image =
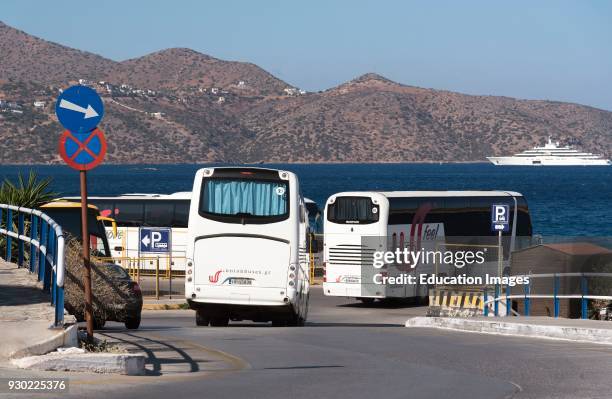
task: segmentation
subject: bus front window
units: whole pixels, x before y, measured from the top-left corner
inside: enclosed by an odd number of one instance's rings
[[[270,181],[266,180],[242,179],[205,179],[201,193],[199,212],[202,216],[210,219],[232,223],[269,223],[287,219],[289,214],[288,183],[282,180]]]

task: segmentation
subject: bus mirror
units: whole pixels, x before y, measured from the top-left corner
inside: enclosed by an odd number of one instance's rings
[[[113,238],[117,238],[118,237],[117,224],[115,220],[115,219],[108,217],[103,216],[99,216],[98,215],[97,220],[102,221],[106,221],[111,222]]]

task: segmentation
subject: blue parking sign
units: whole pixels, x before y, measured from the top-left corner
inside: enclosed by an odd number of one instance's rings
[[[509,231],[509,227],[510,209],[509,205],[505,204],[493,204],[491,207],[491,230],[494,232],[498,232],[500,231],[505,232]]]
[[[168,228],[139,228],[139,249],[141,253],[164,253],[171,252],[171,230]]]

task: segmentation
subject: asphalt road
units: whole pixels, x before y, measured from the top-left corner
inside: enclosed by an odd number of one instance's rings
[[[424,308],[377,305],[366,307],[351,300],[324,298],[319,287],[314,289],[308,325],[301,328],[279,328],[248,323],[233,323],[227,328],[195,327],[193,311],[146,311],[140,331],[128,332],[118,323],[109,323],[97,336],[111,340],[121,340],[149,355],[147,376],[133,377],[71,374],[70,396],[104,398],[267,398],[506,398],[611,398],[612,347],[541,339],[530,339],[426,329],[411,329],[402,327],[407,317],[424,314]],[[58,374],[28,372],[27,375],[54,375]],[[0,369],[0,375],[7,375],[7,370]]]

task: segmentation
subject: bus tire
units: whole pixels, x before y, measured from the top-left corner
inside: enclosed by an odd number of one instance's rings
[[[199,326],[207,326],[209,325],[211,320],[209,316],[205,315],[202,310],[197,310],[196,313],[196,325]]]
[[[287,320],[281,319],[275,319],[273,320],[272,321],[272,326],[275,327],[286,327],[288,323],[287,324]]]
[[[363,297],[359,298],[358,299],[365,305],[371,305],[375,302],[375,298]]]
[[[292,311],[290,315],[287,320],[286,325],[291,327],[295,327],[304,326],[305,322],[305,319],[298,313],[296,313]]]
[[[215,316],[210,318],[210,325],[214,327],[224,327],[228,326],[229,322],[229,316]]]

